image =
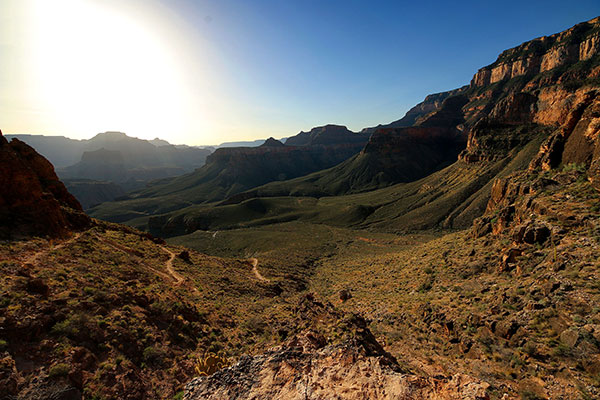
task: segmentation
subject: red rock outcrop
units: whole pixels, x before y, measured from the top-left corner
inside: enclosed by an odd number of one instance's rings
[[[573,164],[588,171],[588,179],[600,190],[600,91],[593,89],[589,90],[582,90],[573,98],[578,101],[572,105],[568,114],[563,119],[563,123],[542,145],[537,155],[530,164],[529,169],[534,170],[539,169],[547,171],[562,165]]]
[[[90,222],[89,217],[83,213],[81,205],[67,190],[57,176],[51,163],[22,141],[14,139],[9,143],[0,133],[0,239],[10,239],[33,236],[64,237],[68,236],[72,230],[86,227]]]

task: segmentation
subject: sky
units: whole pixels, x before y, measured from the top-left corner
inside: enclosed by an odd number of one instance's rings
[[[435,2],[327,0],[0,0],[0,128],[5,133],[60,135],[83,140],[110,129],[145,139],[159,137],[175,144],[208,145],[231,141],[286,137],[328,123],[343,124],[353,131],[402,118],[405,112],[429,94],[453,89],[467,84],[478,69],[493,62],[500,52],[536,37],[553,34],[600,15],[600,0],[556,1],[519,1],[485,2],[479,1]]]

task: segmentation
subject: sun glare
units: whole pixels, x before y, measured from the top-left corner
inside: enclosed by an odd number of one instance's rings
[[[34,31],[31,61],[35,66],[34,77],[44,108],[49,109],[62,126],[68,125],[73,131],[94,133],[104,130],[121,130],[131,135],[146,138],[160,136],[167,139],[173,134],[179,134],[182,127],[182,105],[186,96],[177,62],[177,54],[170,48],[167,35],[162,36],[156,27],[145,26],[141,16],[119,14],[106,2],[87,0],[33,0],[30,5],[31,26]]]

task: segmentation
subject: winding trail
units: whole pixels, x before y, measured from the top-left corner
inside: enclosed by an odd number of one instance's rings
[[[258,280],[266,282],[270,282],[270,279],[264,278],[258,270],[258,259],[256,258],[250,258],[246,261],[253,266],[252,271]]]
[[[175,280],[175,285],[179,285],[183,284],[186,278],[173,269],[173,262],[176,256],[176,254],[164,246],[160,246],[162,250],[169,254],[170,256],[169,260],[165,263],[165,267],[167,271],[171,278]],[[200,291],[194,286],[190,285],[192,290],[195,294],[200,294]]]
[[[161,245],[161,249],[170,255],[170,259],[166,262],[165,267],[168,273],[175,281],[177,285],[180,285],[186,279],[173,269],[173,262],[176,256],[176,254],[167,248]]]
[[[167,273],[157,270],[149,266],[146,266],[147,269],[168,280],[173,280],[175,285],[180,286],[186,279],[173,268],[173,262],[176,256],[175,253],[164,246],[160,246],[163,251],[167,253],[170,257],[165,263],[165,268]],[[67,246],[76,241],[82,236],[83,232],[78,232],[70,238],[55,245],[52,245],[45,249],[37,251],[20,262],[23,266],[30,264],[35,266],[40,260],[44,256],[53,251]],[[112,241],[97,234],[93,234],[95,238],[116,250],[131,255],[143,258],[143,255],[138,251],[119,244]],[[256,263],[253,263],[256,276],[262,280],[269,281],[259,275],[261,274],[256,269],[259,260],[253,259]],[[192,290],[196,293],[199,293],[198,289],[192,286]]]
[[[175,285],[179,286],[179,285],[183,284],[186,279],[173,268],[173,262],[176,256],[176,254],[164,246],[160,246],[161,250],[167,253],[170,257],[165,263],[165,269],[167,273],[157,270],[147,265],[146,268],[168,280],[173,280]],[[119,251],[134,255],[143,259],[143,255],[139,251],[123,246],[108,239],[104,238],[99,235],[95,235],[97,239]],[[192,289],[195,293],[199,293],[197,288],[193,287]]]
[[[52,251],[62,248],[74,242],[80,238],[83,233],[79,232],[74,234],[70,239],[63,241],[46,249],[38,251],[33,254],[25,259],[25,260],[21,262],[22,265],[29,264],[35,265],[39,260],[42,256],[46,255]]]

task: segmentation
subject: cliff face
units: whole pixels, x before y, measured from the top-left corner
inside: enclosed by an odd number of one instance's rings
[[[64,237],[69,235],[72,230],[85,227],[90,223],[90,219],[82,211],[81,205],[66,189],[55,174],[53,166],[32,148],[15,138],[9,143],[0,133],[0,239],[11,239],[32,236]]]
[[[449,91],[427,95],[423,101],[412,108],[406,113],[404,117],[388,124],[381,124],[375,127],[364,128],[360,133],[372,133],[381,128],[389,128],[408,127],[418,124],[421,119],[429,114],[438,110],[442,107],[443,102],[448,98],[459,94],[466,90],[467,86]]]
[[[600,19],[596,18],[554,35],[533,40],[502,53],[495,63],[478,71],[473,78],[470,88],[465,92],[469,99],[463,110],[469,137],[466,150],[462,153],[460,159],[469,163],[500,158],[508,154],[511,148],[516,148],[528,140],[527,133],[546,130],[548,135],[554,128],[562,133],[553,136],[555,141],[560,141],[557,136],[568,136],[568,131],[572,130],[578,113],[590,104],[592,94],[600,84]]]
[[[577,25],[567,30],[557,34],[532,40],[512,49],[503,52],[494,63],[479,70],[471,81],[471,86],[486,86],[505,79],[509,79],[524,75],[542,73],[567,64],[572,64],[590,59],[600,52],[600,17]]]

